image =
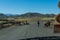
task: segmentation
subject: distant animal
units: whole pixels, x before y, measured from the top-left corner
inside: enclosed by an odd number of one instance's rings
[[[46,27],[47,27],[51,25],[51,22],[48,22],[43,25]]]

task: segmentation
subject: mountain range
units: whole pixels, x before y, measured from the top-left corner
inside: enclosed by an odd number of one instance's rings
[[[29,12],[24,14],[18,15],[11,15],[13,14],[9,15],[1,13],[0,14],[0,18],[4,18],[11,17],[29,17],[27,18],[36,17],[55,17],[57,15],[53,14],[48,14],[36,13]]]

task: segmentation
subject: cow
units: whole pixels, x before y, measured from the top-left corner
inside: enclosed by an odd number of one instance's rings
[[[46,27],[49,27],[51,24],[51,22],[49,21],[43,25]]]

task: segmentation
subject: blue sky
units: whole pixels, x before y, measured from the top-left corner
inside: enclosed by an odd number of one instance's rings
[[[50,14],[54,13],[52,14],[58,14],[59,13],[58,4],[58,0],[0,0],[0,13],[11,14],[23,14],[27,12],[36,12],[46,14],[46,13]]]

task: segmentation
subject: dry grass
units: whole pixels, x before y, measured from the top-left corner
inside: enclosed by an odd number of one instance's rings
[[[43,18],[40,20],[55,20],[55,18]]]
[[[5,21],[0,21],[0,23],[3,23],[7,21]]]
[[[47,20],[45,21],[50,20],[55,20],[55,18],[43,18],[37,17],[33,17],[31,18],[16,18],[18,19],[10,18],[7,19],[11,20],[20,21],[26,21],[27,20],[29,22],[36,22],[38,20]]]
[[[37,22],[35,21],[40,20],[42,19],[37,17],[34,17],[30,18],[21,18],[13,19],[13,18],[9,20],[21,21],[26,21],[27,20],[29,22]]]

